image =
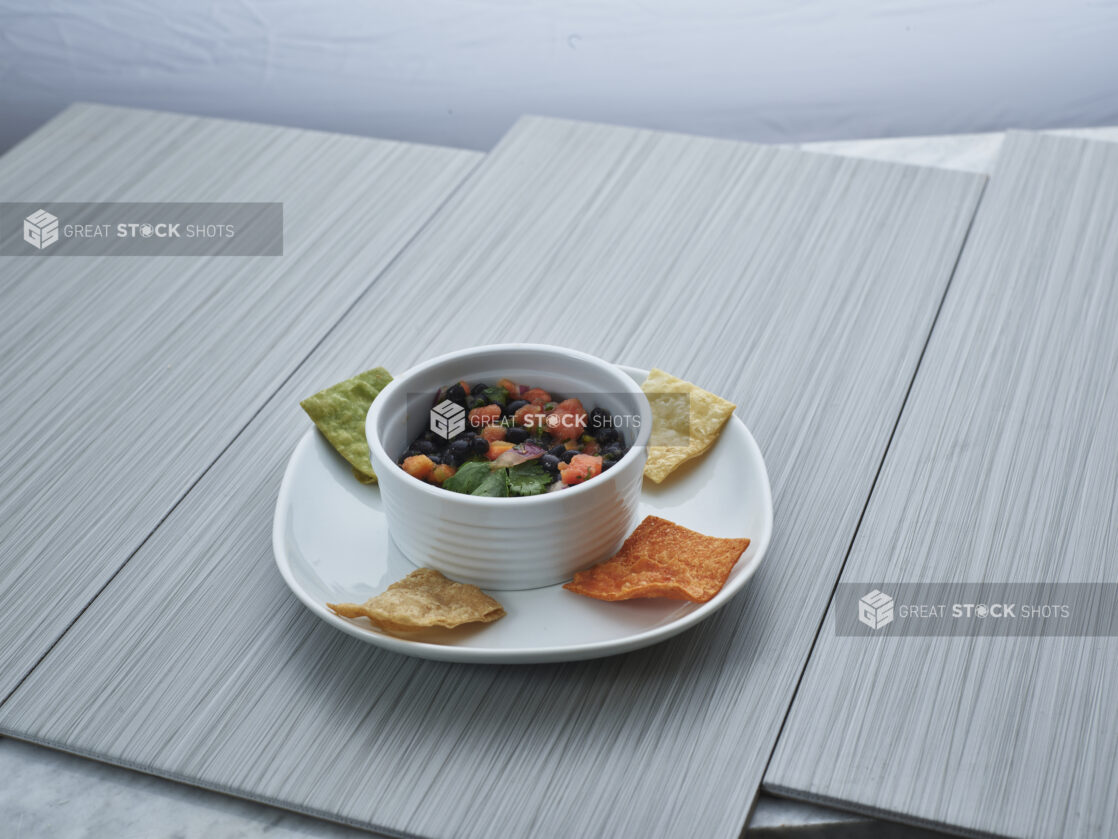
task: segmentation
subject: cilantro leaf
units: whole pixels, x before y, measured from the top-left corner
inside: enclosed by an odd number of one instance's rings
[[[537,461],[529,461],[510,468],[492,469],[488,462],[478,461],[469,461],[461,466],[454,475],[449,478],[442,484],[442,488],[466,494],[489,497],[524,496],[536,495],[544,492],[553,480]]]
[[[546,470],[536,461],[529,461],[508,469],[508,478],[509,494],[516,496],[527,496],[540,494],[546,490],[553,480]]]
[[[507,403],[509,394],[505,388],[500,386],[491,386],[484,389],[482,393],[488,402],[495,402],[504,407]]]
[[[471,494],[490,476],[491,471],[487,462],[466,462],[455,473],[442,484],[443,488],[462,493]]]
[[[498,469],[492,471],[470,494],[476,496],[499,497],[505,497],[509,495],[508,478],[508,469]]]

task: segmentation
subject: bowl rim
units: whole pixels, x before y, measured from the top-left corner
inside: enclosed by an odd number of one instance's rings
[[[469,506],[492,507],[513,504],[522,507],[552,503],[561,498],[571,499],[576,494],[603,488],[617,480],[624,471],[621,467],[645,456],[652,425],[651,406],[641,387],[618,366],[588,353],[555,345],[528,343],[506,343],[470,347],[446,353],[416,364],[391,381],[374,399],[366,416],[365,432],[371,458],[378,469],[385,466],[400,470],[401,476],[411,479],[412,483],[406,484],[437,499],[451,503],[458,502]],[[376,432],[376,420],[391,397],[405,386],[407,381],[435,366],[481,352],[490,353],[521,351],[540,351],[578,360],[605,371],[617,381],[619,392],[629,392],[637,397],[642,422],[636,438],[624,456],[610,469],[581,484],[558,491],[529,496],[494,497],[469,495],[446,490],[407,475],[386,452]]]

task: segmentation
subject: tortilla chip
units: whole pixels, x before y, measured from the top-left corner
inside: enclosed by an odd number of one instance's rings
[[[658,597],[702,603],[711,600],[723,587],[733,567],[750,542],[747,538],[722,538],[707,536],[655,516],[648,516],[643,520],[614,557],[575,575],[565,588],[575,593],[606,601]]]
[[[356,467],[352,467],[351,470],[355,478],[360,482],[364,484],[373,484],[377,483],[377,478],[375,474],[371,475],[367,475],[358,470]]]
[[[383,368],[377,367],[334,385],[304,400],[300,404],[329,442],[352,465],[355,476],[363,483],[375,483],[377,479],[371,464],[365,432],[365,420],[370,406],[378,394],[391,380],[391,375]]]
[[[387,632],[407,632],[430,627],[452,628],[466,623],[495,621],[506,614],[500,603],[475,586],[451,581],[435,569],[421,568],[389,586],[387,590],[362,604],[326,604],[334,613],[347,618],[367,617],[373,625]]]
[[[670,375],[659,369],[653,369],[642,385],[652,407],[653,422],[644,474],[658,484],[684,462],[703,454],[714,443],[736,406],[732,403],[691,383]],[[680,399],[681,394],[687,395],[689,400]]]

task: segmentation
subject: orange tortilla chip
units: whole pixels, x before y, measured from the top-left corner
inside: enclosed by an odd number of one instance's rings
[[[707,536],[655,516],[648,516],[637,527],[614,557],[589,569],[576,573],[572,581],[563,587],[573,592],[601,600],[614,601],[638,598],[660,597],[702,603],[711,600],[723,587],[733,567],[750,542],[747,538],[722,538]]]
[[[325,604],[338,615],[347,618],[367,617],[374,626],[388,632],[409,632],[431,627],[452,628],[466,623],[495,621],[506,614],[500,603],[475,586],[452,581],[434,569],[421,568],[389,586],[386,591],[361,604]]]

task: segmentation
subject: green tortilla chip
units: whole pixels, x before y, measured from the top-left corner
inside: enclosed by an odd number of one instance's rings
[[[357,480],[364,484],[372,484],[377,483],[377,478],[375,474],[369,475],[364,474],[355,467],[352,467],[351,471]]]
[[[391,375],[383,368],[375,368],[332,386],[304,400],[300,404],[329,442],[351,464],[355,476],[363,483],[376,483],[376,476],[371,465],[365,431],[365,421],[370,405],[383,388],[391,381]]]

